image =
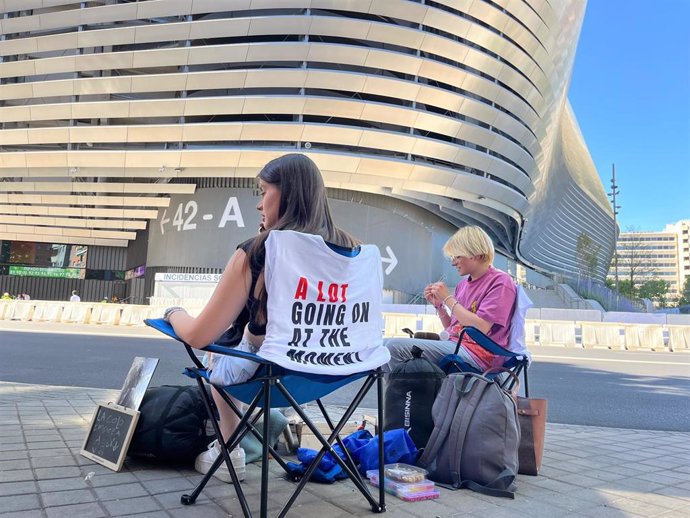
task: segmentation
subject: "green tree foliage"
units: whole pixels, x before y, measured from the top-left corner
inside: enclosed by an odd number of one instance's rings
[[[580,272],[584,277],[591,278],[595,277],[599,259],[598,255],[601,248],[599,244],[595,243],[591,237],[585,233],[582,233],[578,238],[576,245],[576,249],[578,258],[578,262],[580,266]]]
[[[637,298],[637,289],[634,283],[628,279],[623,279],[618,281],[618,292],[628,298],[633,299]]]
[[[682,290],[681,297],[679,300],[679,306],[690,305],[690,276],[685,278],[684,286]]]
[[[668,291],[670,288],[670,283],[666,281],[657,279],[653,279],[645,282],[639,287],[639,294],[640,298],[647,298],[657,302],[659,307],[666,307],[666,298]]]

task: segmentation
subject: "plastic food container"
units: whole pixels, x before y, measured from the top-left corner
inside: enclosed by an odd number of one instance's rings
[[[397,463],[393,464],[384,465],[384,473],[385,477],[397,481],[407,483],[413,483],[425,481],[428,472],[427,470],[406,464]]]
[[[407,483],[396,481],[386,478],[385,481],[385,491],[405,501],[419,501],[438,498],[441,492],[435,487],[434,482],[427,480],[415,483]],[[375,472],[368,471],[370,484],[375,487],[379,487],[378,474]]]

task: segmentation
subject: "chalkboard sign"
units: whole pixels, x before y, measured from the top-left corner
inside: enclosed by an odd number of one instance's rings
[[[119,471],[123,465],[126,454],[140,414],[138,411],[112,404],[105,405],[99,404],[94,414],[92,421],[80,452],[81,455],[107,467],[115,471]]]

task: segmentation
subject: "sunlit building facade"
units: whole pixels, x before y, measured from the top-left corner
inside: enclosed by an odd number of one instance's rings
[[[139,289],[123,277],[125,295],[150,296],[154,274],[167,271],[219,271],[235,243],[256,231],[251,212],[255,197],[252,180],[265,162],[287,152],[307,153],[320,167],[345,228],[379,245],[388,263],[387,289],[413,296],[428,280],[445,276],[439,245],[458,227],[477,223],[490,233],[509,270],[519,263],[532,271],[571,277],[578,273],[576,242],[584,234],[597,244],[599,259],[594,276],[603,280],[613,249],[613,220],[606,196],[566,97],[585,7],[585,0],[416,0],[167,0],[129,1],[5,0],[0,3],[0,241],[88,245],[86,267],[104,282],[111,271],[130,271],[146,265]],[[389,237],[396,232],[417,236],[414,243]],[[395,232],[376,232],[377,225]]]

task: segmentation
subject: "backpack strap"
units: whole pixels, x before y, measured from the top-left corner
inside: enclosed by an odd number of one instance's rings
[[[418,465],[425,468],[431,464],[436,458],[438,452],[442,446],[448,433],[457,403],[456,398],[456,392],[454,388],[453,379],[449,377],[444,380],[432,408],[432,415],[434,419],[434,428],[429,438],[422,454],[417,462]]]
[[[453,422],[450,439],[452,441],[454,433],[456,442],[449,443],[456,445],[455,451],[461,456],[462,450],[468,429],[478,403],[485,391],[497,382],[480,377],[476,377],[474,382],[483,384],[475,388],[460,419]],[[505,468],[494,480],[487,485],[483,485],[471,480],[463,480],[460,472],[451,472],[453,479],[453,486],[458,489],[463,488],[467,488],[485,495],[499,497],[504,497],[514,499],[514,492],[507,489],[500,489],[500,487],[508,488],[512,486],[515,477],[515,473]],[[461,465],[461,457],[453,464],[459,469]]]
[[[452,459],[448,459],[450,466],[450,473],[455,487],[461,487],[462,477],[460,470],[464,443],[470,423],[473,417],[480,399],[491,382],[478,375],[466,374],[467,375],[456,376],[455,381],[462,376],[462,382],[459,388],[455,382],[454,387],[460,394],[460,399],[470,396],[466,403],[462,408],[459,416],[456,415],[451,424],[449,435],[449,445],[453,446],[454,455]]]
[[[479,493],[490,496],[503,497],[513,499],[515,498],[515,492],[507,489],[500,489],[490,486],[493,485],[502,485],[505,487],[510,487],[512,486],[515,475],[512,471],[506,469],[498,475],[498,477],[488,485],[482,485],[470,480],[461,481],[458,488],[467,488]]]

